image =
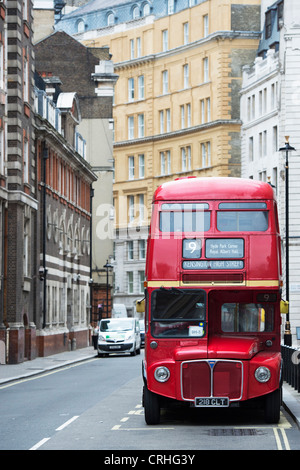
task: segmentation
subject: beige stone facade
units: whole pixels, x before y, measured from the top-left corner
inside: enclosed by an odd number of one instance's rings
[[[260,0],[235,1],[231,0],[210,0],[159,19],[151,16],[75,36],[90,47],[108,46],[119,78],[115,88],[114,109],[114,155],[115,169],[114,192],[115,220],[118,238],[122,238],[127,246],[129,242],[126,236],[128,226],[136,226],[136,240],[147,236],[145,230],[150,221],[152,194],[159,185],[175,178],[192,175],[203,176],[240,176],[240,90],[243,65],[250,63],[254,60],[260,38]],[[134,267],[126,267],[130,250],[123,247],[122,254],[125,258],[122,265],[122,272],[118,272],[119,255],[115,254],[116,295],[119,303],[130,294],[129,309],[133,301],[135,288],[128,287],[133,278],[127,273]],[[140,277],[134,274],[135,284],[139,290]],[[118,240],[116,247],[121,246]]]

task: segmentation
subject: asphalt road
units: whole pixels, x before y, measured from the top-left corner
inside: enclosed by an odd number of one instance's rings
[[[102,450],[97,464],[102,463],[126,464],[133,467],[148,464],[195,464],[201,461],[199,452],[205,450],[300,450],[300,430],[282,408],[280,423],[276,426],[265,424],[261,413],[251,410],[232,409],[214,410],[172,408],[164,412],[160,424],[156,426],[147,426],[144,420],[142,402],[142,382],[141,371],[142,354],[134,357],[117,355],[106,358],[94,358],[88,361],[0,387],[0,450]],[[167,450],[175,452],[179,462],[163,461],[167,456]],[[126,453],[126,458],[139,459],[135,460],[112,462]],[[136,455],[137,450],[148,451]]]

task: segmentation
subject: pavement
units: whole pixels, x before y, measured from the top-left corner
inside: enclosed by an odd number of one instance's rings
[[[35,359],[18,364],[0,364],[0,390],[3,385],[14,384],[14,382],[30,378],[43,373],[51,371],[74,364],[92,359],[97,357],[97,352],[92,345],[85,348],[68,351],[44,357],[39,357]],[[300,394],[295,389],[285,382],[283,384],[283,407],[287,410],[294,420],[300,430]]]

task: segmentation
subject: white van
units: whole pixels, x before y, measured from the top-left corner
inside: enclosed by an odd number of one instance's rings
[[[132,355],[140,354],[141,341],[140,334],[140,328],[138,319],[126,317],[127,318],[112,318],[102,319],[99,324],[98,345],[98,357],[104,356],[113,353],[129,353]]]
[[[118,304],[114,303],[113,305],[112,312],[112,317],[115,318],[127,317],[127,310],[125,304]]]

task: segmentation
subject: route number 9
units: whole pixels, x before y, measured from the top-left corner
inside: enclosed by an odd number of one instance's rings
[[[184,239],[183,242],[183,257],[186,258],[200,258],[201,256],[201,240],[197,239]]]

